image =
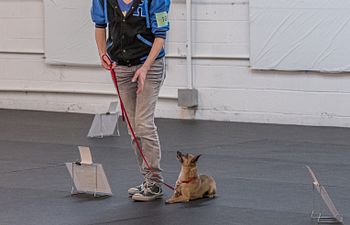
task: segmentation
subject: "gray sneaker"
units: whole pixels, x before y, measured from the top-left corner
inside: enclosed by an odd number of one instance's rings
[[[135,201],[143,201],[141,202],[152,201],[161,198],[162,198],[163,195],[162,188],[158,186],[155,184],[145,184],[144,187],[144,189],[138,193],[134,194],[131,198]]]
[[[128,193],[131,197],[132,196],[135,194],[139,193],[144,189],[145,183],[144,181],[143,183],[135,187],[132,187],[128,189]]]

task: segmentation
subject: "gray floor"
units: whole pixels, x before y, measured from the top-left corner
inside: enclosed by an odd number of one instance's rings
[[[306,225],[313,224],[309,217],[313,201],[309,175],[305,167],[306,163],[313,167],[321,182],[325,185],[339,210],[345,217],[345,225],[350,218],[350,129],[236,123],[158,119],[157,123],[163,148],[163,159],[162,164],[167,182],[174,183],[177,177],[180,166],[176,158],[176,150],[202,154],[199,164],[199,172],[213,175],[217,181],[219,195],[215,200],[204,199],[185,204],[165,205],[163,200],[149,203],[136,203],[128,198],[126,191],[129,186],[137,184],[141,181],[125,128],[125,124],[121,124],[121,137],[98,139],[86,139],[93,115],[5,110],[0,110],[0,225],[60,225],[125,224],[180,225],[184,224],[281,225]],[[77,145],[87,145],[91,147],[95,161],[103,164],[115,195],[110,198],[95,199],[88,196],[70,196],[70,177],[62,163],[79,159]],[[172,193],[165,189],[166,198]]]

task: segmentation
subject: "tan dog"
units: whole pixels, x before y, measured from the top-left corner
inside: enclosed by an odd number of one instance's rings
[[[205,197],[211,198],[215,197],[216,191],[216,183],[212,177],[205,175],[198,175],[196,163],[201,155],[196,156],[189,154],[183,154],[178,151],[177,153],[177,157],[182,164],[180,173],[176,184],[174,193],[171,198],[166,201],[166,203],[188,202],[188,201]]]

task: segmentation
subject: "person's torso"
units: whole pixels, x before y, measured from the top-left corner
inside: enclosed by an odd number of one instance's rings
[[[152,33],[151,28],[147,28],[147,21],[149,17],[148,13],[149,7],[143,0],[134,0],[128,12],[124,15],[117,0],[107,0],[107,10],[109,34],[107,45],[108,53],[112,59],[126,65],[133,65],[143,63],[150,51],[155,38]],[[145,2],[150,2],[151,0]]]

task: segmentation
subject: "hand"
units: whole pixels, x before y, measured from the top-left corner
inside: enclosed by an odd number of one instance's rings
[[[138,82],[136,94],[140,94],[143,90],[144,89],[144,85],[147,73],[148,73],[148,69],[144,66],[143,66],[137,70],[133,78],[132,77],[132,82],[136,82],[136,81]]]
[[[101,54],[103,55],[100,55],[101,64],[105,69],[109,70],[112,65],[112,69],[114,69],[116,67],[116,63],[114,62],[113,61],[113,65],[110,59],[106,54]]]

